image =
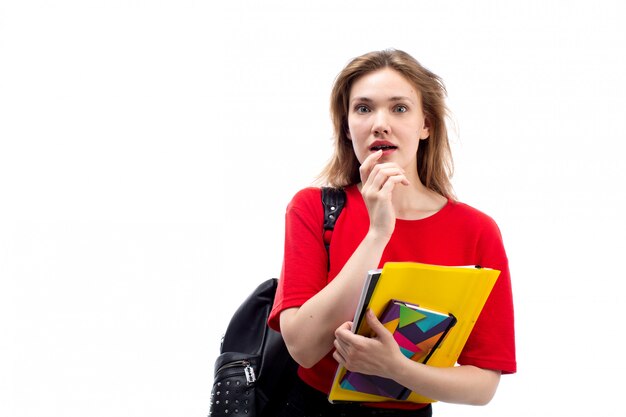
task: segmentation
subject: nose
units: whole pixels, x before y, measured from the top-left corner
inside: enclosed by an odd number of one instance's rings
[[[375,136],[388,135],[390,132],[390,127],[387,116],[386,112],[382,111],[378,111],[375,116],[372,127],[372,132]]]

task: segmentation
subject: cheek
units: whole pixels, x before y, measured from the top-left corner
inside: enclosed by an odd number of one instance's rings
[[[349,120],[348,123],[348,129],[349,137],[354,141],[360,141],[364,136],[367,137],[367,131],[368,133],[367,127],[363,121],[359,121]]]
[[[368,150],[365,148],[366,142],[363,138],[367,139],[367,136],[363,136],[362,132],[359,131],[359,129],[349,125],[348,130],[348,137],[353,151],[357,159],[362,164],[368,154]]]
[[[355,142],[353,139],[352,144],[352,149],[357,159],[362,164],[367,155],[366,151],[363,147],[359,145],[359,142]]]

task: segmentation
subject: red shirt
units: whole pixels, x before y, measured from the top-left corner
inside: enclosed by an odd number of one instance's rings
[[[389,261],[408,261],[451,266],[478,265],[500,270],[500,275],[470,335],[458,360],[458,364],[469,365],[510,373],[516,372],[513,305],[508,262],[498,226],[489,216],[465,204],[450,200],[441,210],[433,215],[422,220],[407,220],[397,219],[393,234],[384,251],[379,266]],[[330,250],[330,270],[327,272],[327,256],[323,239],[323,211],[320,188],[306,188],[297,193],[287,207],[286,217],[284,262],[273,308],[269,318],[269,326],[279,331],[279,313],[288,308],[300,306],[319,291],[338,274],[369,230],[369,217],[365,204],[357,186],[346,187],[346,203],[338,219],[332,236]],[[329,393],[337,366],[331,352],[310,369],[300,368],[299,375],[305,382],[323,392]]]

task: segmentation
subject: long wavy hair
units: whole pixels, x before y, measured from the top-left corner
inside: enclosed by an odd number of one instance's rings
[[[450,180],[453,172],[453,164],[446,123],[450,113],[445,103],[447,92],[442,79],[424,67],[412,56],[400,50],[390,49],[371,52],[355,58],[339,73],[335,80],[331,95],[330,111],[334,132],[334,152],[330,160],[318,177],[319,182],[336,187],[343,187],[360,183],[359,168],[360,164],[355,155],[352,143],[348,138],[348,123],[349,99],[352,86],[355,81],[366,74],[385,68],[391,68],[403,75],[420,93],[423,111],[430,131],[429,138],[420,141],[417,154],[417,169],[420,180],[424,186],[447,198],[453,198],[454,194]]]

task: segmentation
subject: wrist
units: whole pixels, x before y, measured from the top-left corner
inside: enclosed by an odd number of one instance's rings
[[[389,368],[389,374],[388,378],[392,379],[401,384],[406,386],[407,381],[411,380],[411,372],[415,365],[422,365],[422,364],[412,361],[401,353],[398,355],[394,355],[393,359],[390,361]]]
[[[366,235],[365,240],[369,242],[373,245],[379,245],[385,247],[389,241],[391,237],[391,233],[383,231],[370,227]]]

